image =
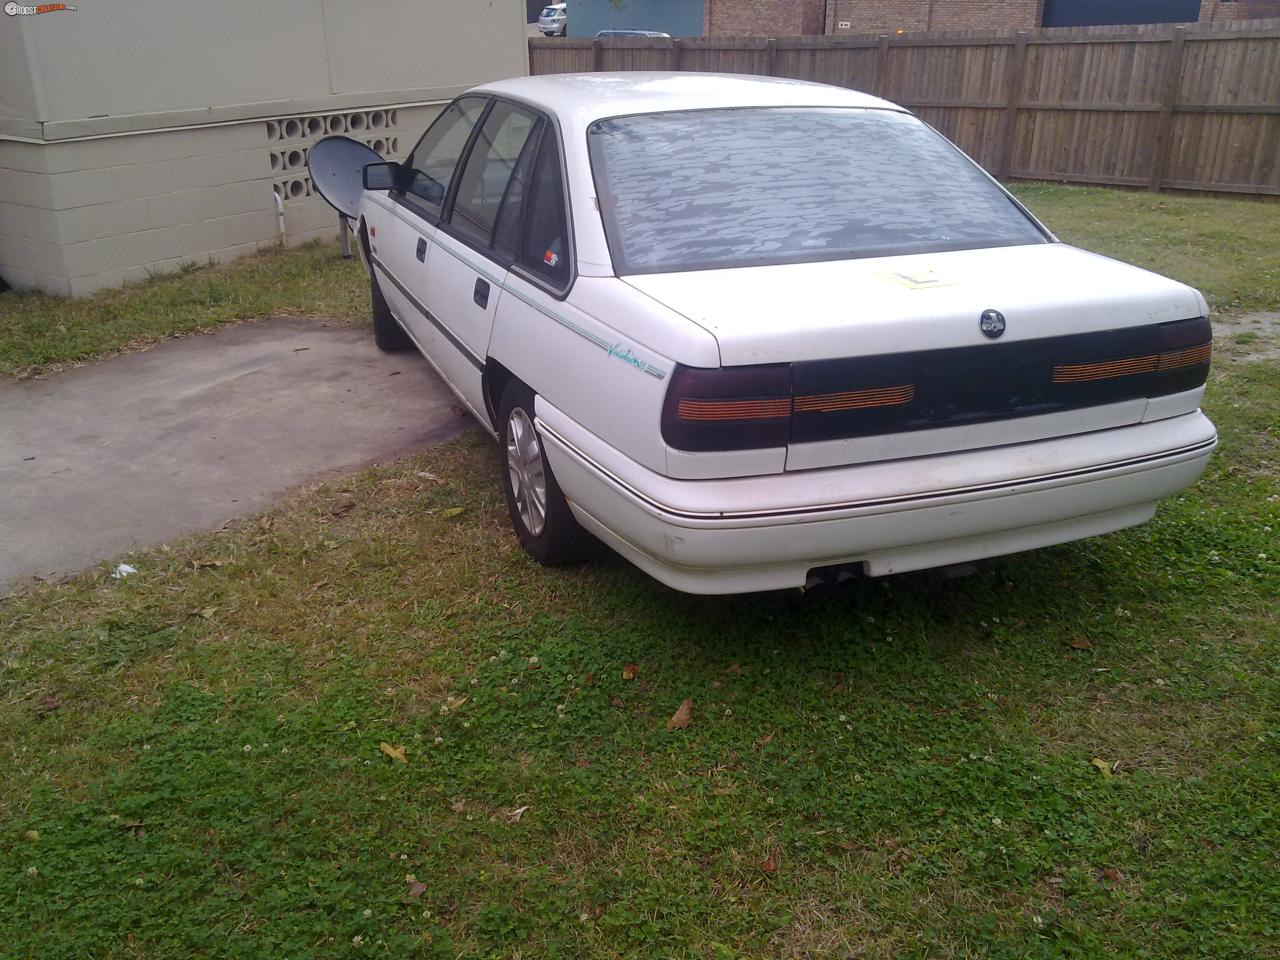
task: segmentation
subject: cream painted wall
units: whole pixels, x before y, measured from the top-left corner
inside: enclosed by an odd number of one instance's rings
[[[0,117],[35,119],[38,109],[33,76],[28,61],[24,34],[30,27],[23,22],[29,18],[22,18],[0,15]]]
[[[329,63],[334,93],[353,93],[376,89],[425,86],[424,78],[438,78],[434,83],[472,85],[494,79],[527,74],[527,43],[523,0],[367,0],[358,4],[347,0],[323,0],[330,50]]]
[[[8,115],[48,122],[324,97],[329,95],[468,85],[525,71],[524,7],[518,0],[144,0],[82,3],[77,11],[0,19],[0,76],[6,80],[0,103]],[[14,40],[23,30],[29,34],[34,84],[44,93],[42,111],[21,81],[20,47]]]
[[[278,242],[337,236],[337,216],[314,192],[301,160],[323,131],[345,130],[390,159],[402,159],[446,101],[473,84],[527,73],[525,6],[522,0],[98,0],[81,0],[78,11],[0,18],[0,277],[14,287],[77,295],[205,259],[226,260]],[[283,205],[285,236],[281,236],[276,199]]]

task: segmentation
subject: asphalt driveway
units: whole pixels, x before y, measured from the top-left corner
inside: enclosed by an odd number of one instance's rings
[[[474,422],[456,411],[454,397],[420,356],[380,354],[367,330],[325,326],[317,321],[284,318],[240,324],[34,380],[0,383],[0,594],[32,578],[57,576],[262,509],[298,484],[398,456],[459,433]]]

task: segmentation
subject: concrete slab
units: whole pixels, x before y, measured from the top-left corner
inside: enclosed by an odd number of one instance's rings
[[[82,569],[96,562],[262,510],[298,484],[395,457],[461,432],[475,421],[454,411],[455,398],[418,354],[380,354],[367,330],[325,326],[317,321],[283,318],[232,326],[52,375],[48,379],[0,383],[0,594],[34,576],[51,577]]]

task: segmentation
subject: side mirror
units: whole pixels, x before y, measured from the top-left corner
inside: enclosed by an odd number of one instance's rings
[[[365,165],[363,169],[363,189],[368,190],[390,190],[394,188],[401,166],[398,162],[379,162]]]

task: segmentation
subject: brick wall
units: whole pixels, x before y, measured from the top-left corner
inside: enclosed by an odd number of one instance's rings
[[[1280,18],[1280,0],[1201,0],[1200,23],[1216,23],[1246,19],[1273,18]]]
[[[706,0],[704,7],[704,36],[780,37],[808,35],[820,35],[824,32],[823,13],[823,0]]]
[[[1036,29],[1041,25],[1043,0],[829,0],[827,12],[829,33],[893,33],[897,31],[953,30]]]
[[[1042,26],[1044,0],[828,0],[826,33],[893,33],[897,31],[954,30],[1032,30]],[[1199,22],[1203,24],[1249,19],[1280,17],[1280,0],[1201,0]]]
[[[826,5],[822,0],[811,0],[803,5],[803,18],[801,35],[822,35],[825,31],[824,17]]]

